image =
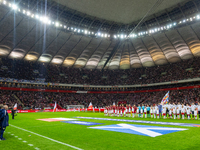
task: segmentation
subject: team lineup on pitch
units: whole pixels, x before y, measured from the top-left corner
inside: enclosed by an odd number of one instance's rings
[[[103,113],[81,112],[58,112],[56,113],[42,113],[20,114],[16,120],[12,120],[9,127],[5,133],[5,137],[11,141],[14,141],[14,147],[20,144],[25,145],[22,149],[32,148],[37,150],[48,149],[54,149],[58,146],[62,149],[107,149],[108,146],[110,150],[111,149],[122,149],[119,145],[123,144],[125,145],[131,141],[137,142],[132,145],[125,146],[125,149],[141,149],[141,143],[145,142],[149,144],[149,150],[154,149],[153,143],[157,141],[163,144],[163,149],[169,149],[165,147],[168,145],[161,140],[170,138],[169,142],[171,142],[171,149],[175,149],[176,143],[180,143],[180,140],[174,140],[178,137],[186,136],[186,140],[191,133],[192,135],[199,139],[199,134],[198,134],[200,123],[198,120],[168,120],[161,119],[158,121],[154,121],[150,117],[149,119],[143,118],[123,118],[105,117]],[[185,148],[191,144],[191,143],[187,141],[183,140]],[[103,145],[99,143],[100,141],[104,143]],[[113,141],[112,144],[108,141]],[[115,139],[117,135],[118,139]],[[103,138],[106,137],[106,140]],[[193,141],[194,143],[197,141]]]

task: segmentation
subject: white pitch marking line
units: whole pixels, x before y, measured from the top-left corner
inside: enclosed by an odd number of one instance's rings
[[[22,138],[17,138],[20,140],[22,140]]]
[[[14,136],[17,138],[19,136]]]
[[[35,149],[37,150],[41,150],[40,149],[36,147]]]
[[[23,141],[25,143],[28,141]]]
[[[33,146],[33,144],[28,144],[29,146]]]
[[[10,134],[13,135],[15,134]]]
[[[64,143],[50,138],[36,133],[31,131],[29,131],[25,129],[15,126],[10,124],[10,126],[14,127],[21,130],[31,133],[44,138],[57,143],[70,147],[78,150],[83,150],[83,149],[73,146],[69,144]]]

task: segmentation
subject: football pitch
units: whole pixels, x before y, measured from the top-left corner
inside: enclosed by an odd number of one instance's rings
[[[43,112],[39,113],[22,113],[17,115],[13,121],[10,115],[10,125],[6,130],[4,137],[7,139],[4,141],[0,141],[0,150],[69,150],[82,150],[80,149],[87,150],[199,150],[200,128],[195,126],[194,127],[174,125],[167,125],[168,122],[181,123],[200,124],[200,120],[184,120],[162,119],[115,117],[105,117],[103,113],[83,112],[57,112],[53,113],[47,112]],[[167,122],[165,123],[155,123],[154,121],[163,122]],[[130,122],[125,120],[135,120],[135,122]],[[138,121],[152,121],[150,122],[140,122]],[[113,119],[120,119],[118,120],[111,120]],[[103,118],[109,118],[107,120]],[[45,119],[43,120],[37,120],[39,119]]]

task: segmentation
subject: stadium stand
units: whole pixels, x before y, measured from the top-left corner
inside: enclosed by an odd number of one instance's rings
[[[41,92],[13,91],[15,92],[9,91],[2,91],[4,90],[0,91],[0,103],[8,104],[9,106],[13,106],[17,101],[17,100],[13,95],[13,94],[17,96],[23,104],[25,109],[33,109],[38,108],[51,107],[50,104],[53,103],[57,102],[61,107],[66,108],[67,105],[83,105],[88,108],[89,103],[92,102],[93,106],[96,107],[103,107],[114,104],[112,103],[114,102],[125,101],[129,104],[133,105],[134,104],[147,104],[151,105],[159,103],[167,91],[149,92],[138,93],[122,94],[89,94],[67,93],[63,93],[45,92]],[[176,103],[180,102],[184,104],[190,104],[194,102],[195,103],[200,100],[199,99],[200,93],[200,89],[198,88],[193,88],[195,89],[178,90],[174,90],[170,92],[170,102],[172,103]],[[19,105],[20,108],[23,105]]]
[[[187,79],[196,78],[200,76],[200,68],[198,64],[200,63],[200,59],[197,57],[192,59],[183,61],[178,63],[148,68],[143,68],[127,70],[103,70],[105,71],[97,70],[80,69],[63,67],[53,65],[49,65],[36,63],[19,60],[13,60],[5,58],[1,58],[1,64],[2,66],[0,72],[0,77],[9,78],[21,79],[28,80],[43,80],[46,82],[58,83],[77,84],[100,85],[124,85],[145,84],[156,83],[170,81],[182,80]]]

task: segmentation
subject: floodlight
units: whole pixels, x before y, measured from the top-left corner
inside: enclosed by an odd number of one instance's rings
[[[31,14],[28,10],[27,15],[29,16]]]
[[[57,23],[56,21],[55,26],[58,27],[59,25],[58,21]]]
[[[38,19],[39,19],[39,15],[35,15],[35,18]]]
[[[16,4],[13,4],[12,7],[14,10],[18,10],[16,9],[18,8]]]
[[[48,23],[49,21],[48,17],[40,17],[40,21],[42,21],[44,23]]]

